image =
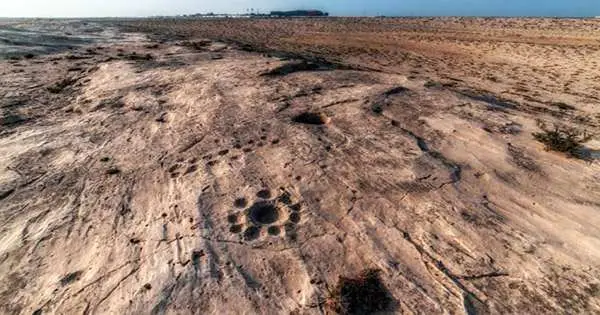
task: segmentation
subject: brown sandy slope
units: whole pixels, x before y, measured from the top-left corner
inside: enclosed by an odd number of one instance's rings
[[[564,102],[593,113],[599,114],[600,90],[600,19],[510,19],[488,18],[416,18],[406,19],[384,18],[330,18],[326,19],[234,19],[201,21],[161,20],[146,20],[128,24],[131,28],[146,30],[156,33],[159,38],[173,38],[181,36],[202,36],[240,42],[261,48],[280,50],[341,61],[361,67],[418,78],[448,81],[472,88],[484,89],[521,102],[545,103]]]
[[[501,82],[481,81],[479,76],[443,67],[445,57],[435,59],[419,45],[407,55],[421,56],[425,71],[415,76],[400,63],[386,72],[365,60],[361,70],[346,70],[325,64],[294,64],[304,70],[285,74],[264,74],[295,62],[244,50],[216,41],[171,41],[159,44],[142,40],[28,60],[0,62],[2,123],[0,134],[0,313],[111,314],[330,314],[332,296],[341,277],[353,278],[368,269],[378,269],[383,293],[392,297],[384,312],[437,314],[534,313],[600,313],[600,164],[597,158],[598,138],[585,143],[586,160],[546,151],[531,135],[539,130],[536,121],[558,122],[597,133],[600,122],[591,77],[599,72],[595,65],[573,79],[570,92],[562,91],[562,78],[572,77],[557,67],[558,79],[546,79],[519,51],[473,43],[493,56],[510,54],[509,66],[497,66],[482,57],[471,69],[482,75],[493,71]],[[598,32],[549,23],[552,27],[534,29],[548,40],[585,41],[597,55]],[[582,69],[594,62],[587,53],[576,60],[564,57],[582,48],[571,43],[552,55],[545,43],[530,44],[532,57],[538,48],[566,69]],[[511,74],[529,82],[548,82],[519,93],[539,101],[491,93],[512,86]],[[319,37],[307,36],[297,44],[308,50]],[[491,33],[496,22],[480,21],[480,30]],[[332,60],[355,66],[353,54]],[[574,106],[568,110],[546,102],[546,98]],[[582,32],[576,40],[560,32]],[[514,61],[525,65],[517,71],[510,70]],[[384,54],[376,50],[364,56],[375,58]],[[359,38],[340,43],[353,46]],[[308,23],[297,20],[271,23]],[[459,75],[462,81],[448,80]]]

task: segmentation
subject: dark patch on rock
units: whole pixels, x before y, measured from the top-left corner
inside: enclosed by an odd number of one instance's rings
[[[261,74],[263,76],[281,76],[290,74],[296,72],[306,71],[329,70],[330,68],[326,65],[307,61],[303,60],[301,61],[297,61],[286,63],[274,69],[268,71]]]
[[[389,292],[383,284],[379,275],[381,271],[374,269],[364,271],[356,278],[349,278],[341,277],[336,287],[327,301],[327,305],[335,312],[339,314],[369,314],[389,312],[393,312],[395,305],[394,300]]]
[[[28,121],[28,119],[18,114],[14,113],[8,113],[1,117],[0,124],[2,126],[10,127],[11,126],[15,126],[19,125]]]
[[[271,198],[271,194],[270,190],[266,189],[265,189],[258,191],[256,195],[259,198],[263,199],[267,199]]]
[[[0,200],[6,199],[8,197],[13,193],[14,193],[15,189],[13,188],[5,191],[0,191]]]
[[[121,173],[121,170],[118,168],[114,167],[109,169],[106,171],[106,174],[111,175],[116,175]]]
[[[562,102],[554,102],[550,104],[560,109],[560,110],[564,110],[573,111],[577,109],[573,106]]]
[[[506,99],[493,95],[488,92],[481,91],[461,90],[463,91],[458,91],[458,93],[473,100],[478,101],[484,102],[488,104],[488,109],[493,110],[503,111],[507,109],[511,109],[513,110],[519,108],[518,104]]]
[[[316,125],[323,125],[328,123],[329,118],[323,114],[322,113],[304,112],[292,118],[292,121],[298,123]]]
[[[82,271],[78,271],[68,274],[62,278],[61,278],[60,282],[62,286],[65,286],[70,284],[80,279],[80,278],[83,273]]]

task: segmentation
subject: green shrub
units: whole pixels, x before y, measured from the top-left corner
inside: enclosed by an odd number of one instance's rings
[[[537,123],[542,130],[542,132],[534,133],[533,135],[535,139],[545,145],[546,150],[566,153],[571,156],[575,157],[579,157],[582,148],[582,144],[590,140],[592,136],[583,131],[578,130],[570,127],[558,125],[554,125],[554,128],[550,129],[543,123]]]

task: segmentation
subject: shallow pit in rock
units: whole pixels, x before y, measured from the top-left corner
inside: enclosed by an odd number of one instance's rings
[[[263,225],[270,224],[275,222],[279,219],[280,215],[279,210],[276,205],[271,202],[263,201],[259,201],[254,204],[250,207],[248,211],[249,211],[248,216],[254,223]]]
[[[292,121],[298,123],[316,125],[323,125],[329,123],[330,119],[329,117],[322,113],[308,112],[304,112],[292,118]]]

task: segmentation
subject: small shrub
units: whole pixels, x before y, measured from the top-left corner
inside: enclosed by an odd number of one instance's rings
[[[380,103],[373,103],[371,107],[372,112],[376,114],[379,114],[383,113],[383,109]]]
[[[593,137],[584,131],[583,132],[571,127],[556,125],[555,124],[553,129],[548,128],[544,123],[537,123],[542,130],[542,132],[534,133],[533,135],[535,139],[545,145],[546,150],[566,153],[571,156],[578,157],[583,143],[588,141]]]

